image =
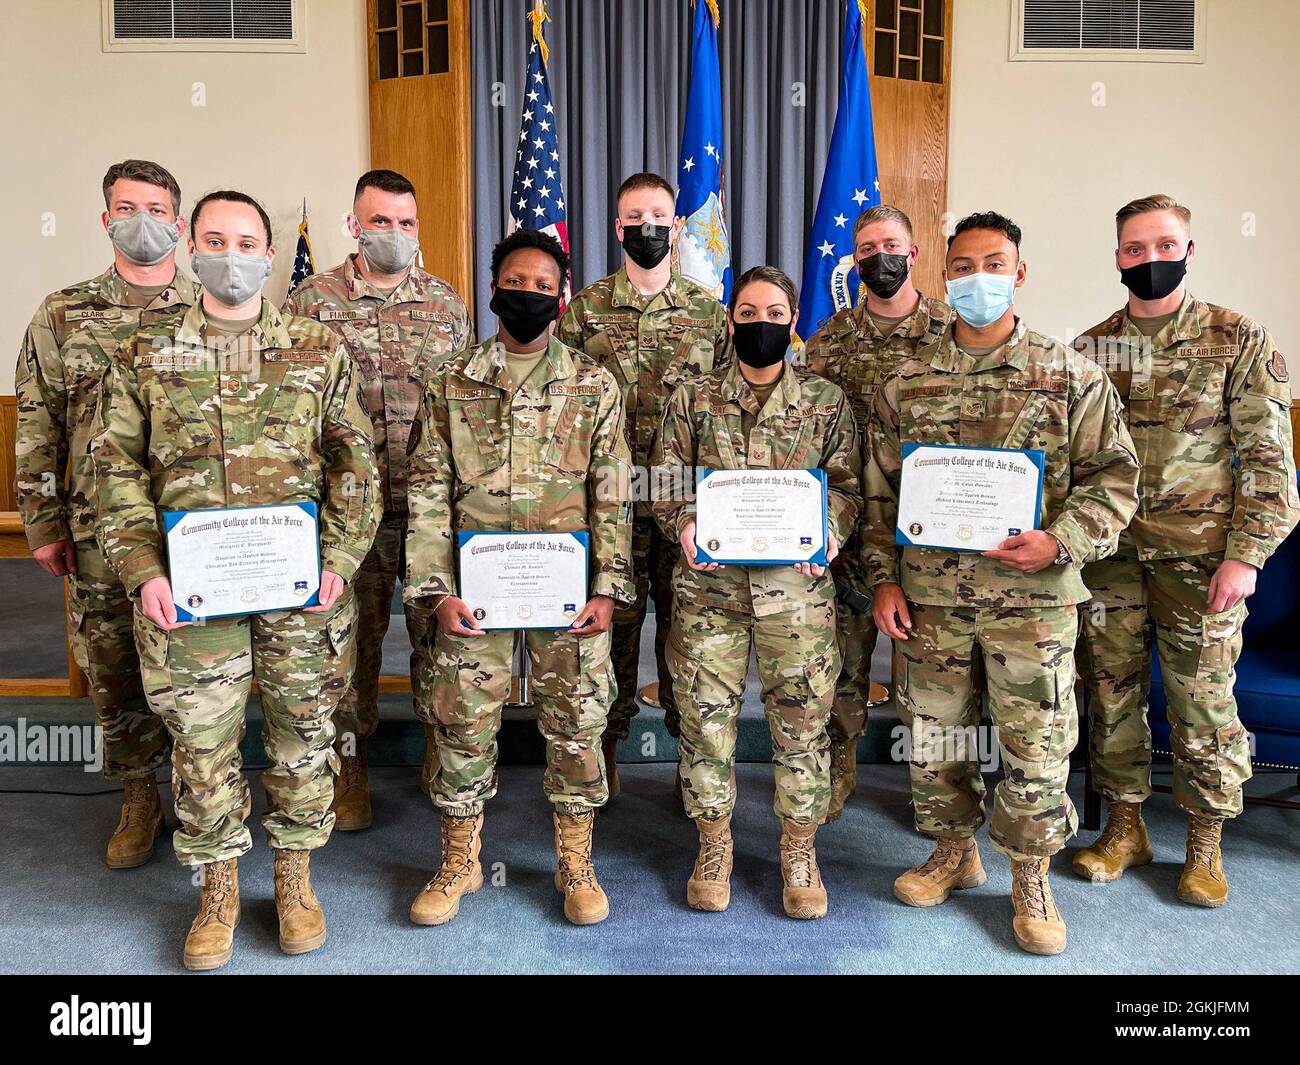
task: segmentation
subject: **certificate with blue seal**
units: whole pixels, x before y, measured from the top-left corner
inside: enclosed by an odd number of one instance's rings
[[[162,519],[167,550],[169,578],[179,621],[200,621],[214,618],[276,612],[317,605],[321,574],[317,505],[311,501],[290,504],[163,512]]]
[[[481,630],[568,629],[587,603],[589,580],[589,534],[585,532],[564,533],[459,531],[459,593]]]
[[[827,566],[828,534],[826,472],[820,469],[782,470],[749,469],[745,470],[697,470],[696,497],[696,534],[697,562],[752,566],[779,566],[807,563]]]
[[[1039,527],[1042,505],[1045,459],[1044,451],[907,443],[903,444],[896,541],[901,546],[980,552],[995,549],[1003,540]]]

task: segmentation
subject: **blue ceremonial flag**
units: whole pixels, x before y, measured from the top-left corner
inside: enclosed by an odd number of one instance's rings
[[[845,24],[843,68],[836,119],[806,258],[800,302],[799,335],[806,340],[836,311],[853,306],[860,287],[854,259],[853,223],[864,210],[881,203],[863,29],[866,18],[865,0],[848,0]]]
[[[298,238],[293,270],[288,289],[290,294],[306,279],[316,273],[313,254],[310,243],[306,203],[304,198],[302,220],[298,229]]]
[[[550,20],[542,2],[538,1],[528,15],[532,30],[519,142],[517,150],[509,209],[509,232],[521,229],[546,232],[557,239],[567,252],[570,248],[555,116],[547,69],[549,53],[543,30],[544,23]],[[567,303],[570,290],[567,283],[563,301]]]
[[[721,84],[716,33],[720,18],[716,0],[695,0],[690,84],[680,158],[677,214],[683,225],[677,246],[679,272],[712,290],[715,296],[724,302],[729,300],[732,282],[731,251],[725,216],[723,143],[724,139]]]

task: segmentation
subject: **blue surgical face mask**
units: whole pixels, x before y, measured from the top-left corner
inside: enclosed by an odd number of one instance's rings
[[[948,303],[962,320],[973,328],[984,328],[999,320],[1013,304],[1016,284],[1016,275],[978,273],[946,282]]]

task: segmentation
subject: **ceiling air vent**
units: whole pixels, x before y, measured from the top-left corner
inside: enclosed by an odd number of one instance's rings
[[[1205,0],[1015,0],[1010,59],[1015,60],[1078,60],[1148,62],[1204,62],[1203,38]]]
[[[305,52],[305,35],[302,24],[305,14],[305,0],[103,0],[104,47],[106,51],[192,51]]]

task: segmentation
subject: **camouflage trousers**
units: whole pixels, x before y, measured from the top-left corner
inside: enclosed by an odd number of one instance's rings
[[[325,845],[336,819],[330,810],[338,764],[331,716],[348,685],[355,658],[356,607],[350,591],[346,591],[332,611],[324,614],[295,611],[210,620],[165,633],[137,611],[134,628],[151,707],[165,722],[173,738],[172,785],[180,827],[174,837],[174,850],[182,864],[200,864],[236,858],[251,849],[251,836],[244,822],[250,811],[250,796],[239,748],[245,732],[246,706],[254,678],[258,682],[263,713],[262,741],[269,764],[261,776],[271,804],[262,822],[272,848],[308,851]]]
[[[1077,815],[1066,791],[1070,754],[1078,740],[1074,652],[1078,626],[1077,608],[987,609],[930,606],[908,603],[914,630],[906,641],[894,641],[896,693],[900,716],[911,732],[908,752],[915,823],[918,831],[935,838],[972,838],[984,821],[984,787],[979,759],[980,681],[975,662],[982,659],[983,677],[1002,761],[1003,777],[995,791],[989,832],[995,848],[1013,858],[1045,857],[1058,852],[1077,829]]]
[[[736,798],[732,777],[737,735],[751,645],[757,658],[764,707],[773,745],[776,815],[802,823],[822,823],[830,800],[830,757],[827,731],[840,664],[833,601],[802,604],[792,610],[761,617],[708,604],[688,595],[679,595],[668,653],[681,720],[679,767],[685,808],[690,818],[714,818],[732,813]]]
[[[666,653],[673,612],[672,574],[681,548],[664,537],[652,519],[638,516],[633,524],[633,568],[637,597],[633,605],[615,607],[612,630],[612,654],[617,685],[616,696],[610,711],[606,735],[622,740],[629,736],[631,721],[637,714],[638,669],[642,629],[646,619],[648,601],[653,598],[655,606],[655,646],[660,702],[665,712],[665,725],[670,735],[678,736],[679,728],[671,675],[667,665]]]
[[[865,734],[867,728],[871,662],[877,639],[878,631],[870,611],[858,612],[841,602],[837,604],[837,639],[842,662],[835,689],[834,703],[829,725],[829,733],[832,740],[838,742],[855,742]]]
[[[464,637],[438,631],[428,668],[433,672],[425,690],[430,692],[431,706],[421,716],[432,721],[437,763],[429,787],[430,797],[444,813],[459,817],[477,816],[497,790],[497,742],[504,704],[510,690],[515,633],[495,630],[482,637]],[[525,637],[531,670],[532,694],[537,707],[537,723],[547,745],[543,790],[558,812],[580,814],[603,805],[609,796],[601,743],[614,687],[609,633],[581,638],[562,631],[532,630]]]
[[[77,573],[69,579],[67,601],[72,652],[78,668],[86,675],[101,737],[104,772],[110,778],[148,778],[170,758],[170,739],[162,720],[150,710],[141,680],[139,659],[133,636],[133,605],[95,540],[76,542]]]
[[[405,571],[405,537],[408,517],[404,514],[385,514],[373,544],[352,582],[358,612],[356,665],[352,682],[335,711],[334,724],[340,751],[354,737],[367,738],[375,733],[379,721],[379,681],[382,665],[384,639],[390,624],[395,584]],[[421,661],[427,654],[436,621],[427,599],[404,604],[406,629],[411,643],[410,674],[414,695],[413,704],[418,715],[420,707],[429,705],[428,694],[419,687],[429,671],[421,667]]]
[[[1108,801],[1141,802],[1151,794],[1152,735],[1147,718],[1153,644],[1158,651],[1167,704],[1176,803],[1184,811],[1211,818],[1234,817],[1243,811],[1242,785],[1251,775],[1248,734],[1238,718],[1233,689],[1235,664],[1242,650],[1242,627],[1248,612],[1244,603],[1219,615],[1206,613],[1210,580],[1225,556],[1214,554],[1143,562],[1126,553],[1086,566],[1083,576],[1094,597],[1082,610],[1081,672],[1089,689],[1090,754],[1095,787]]]

